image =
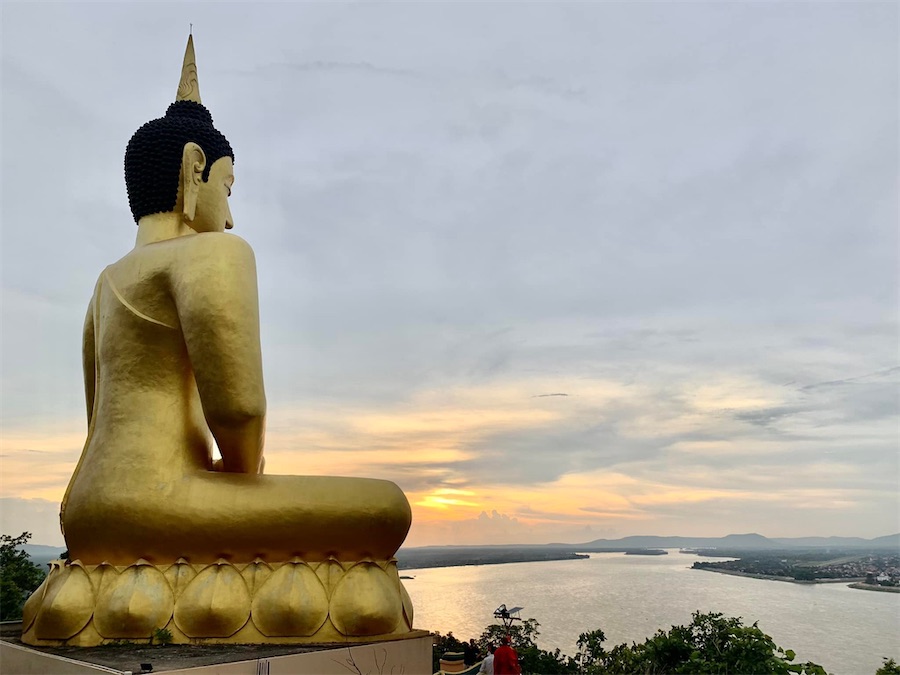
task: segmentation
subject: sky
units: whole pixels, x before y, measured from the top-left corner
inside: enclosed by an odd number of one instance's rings
[[[32,543],[61,545],[56,513],[86,434],[80,354],[81,322],[99,272],[132,249],[136,232],[124,188],[123,153],[130,134],[173,102],[191,22],[203,101],[235,150],[234,231],[256,250],[268,412],[267,473],[366,476],[393,480],[407,493],[415,518],[406,545],[579,542],[641,534],[712,536],[750,532],[771,536],[882,536],[900,531],[900,385],[898,282],[898,5],[886,2],[610,3],[2,3],[2,236],[0,511],[3,533],[33,532]]]

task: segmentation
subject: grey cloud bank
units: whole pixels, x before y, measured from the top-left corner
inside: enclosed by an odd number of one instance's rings
[[[122,178],[123,146],[140,123],[163,113],[174,94],[188,20],[194,22],[202,97],[236,151],[235,232],[252,243],[259,263],[263,346],[271,414],[270,464],[279,467],[296,409],[311,423],[333,410],[368,410],[400,417],[427,392],[467,391],[467,405],[490,406],[495,391],[548,418],[540,425],[490,427],[454,440],[461,453],[421,467],[376,462],[378,472],[412,491],[506,487],[523,495],[481,521],[487,534],[517,517],[516,537],[527,537],[529,518],[564,519],[603,535],[636,534],[601,505],[583,504],[584,512],[530,505],[527,494],[571,476],[610,472],[658,491],[661,484],[686,497],[656,505],[634,490],[625,501],[642,532],[717,535],[754,529],[770,536],[887,534],[899,530],[898,485],[898,9],[890,3],[774,4],[44,4],[4,3],[2,10],[2,352],[3,498],[44,497],[80,448],[36,449],[42,432],[78,430],[83,411],[79,342],[84,309],[99,270],[129,250],[134,234]],[[355,435],[352,441],[377,449],[382,439]],[[455,530],[475,538],[479,518]]]

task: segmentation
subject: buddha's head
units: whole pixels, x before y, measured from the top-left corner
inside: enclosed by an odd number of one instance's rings
[[[217,231],[232,227],[232,220],[227,200],[233,180],[233,152],[227,139],[214,127],[211,114],[200,102],[192,40],[189,39],[177,100],[170,105],[164,117],[147,122],[135,132],[128,144],[125,155],[125,177],[130,206],[136,223],[149,214],[180,212],[185,223],[198,232]]]

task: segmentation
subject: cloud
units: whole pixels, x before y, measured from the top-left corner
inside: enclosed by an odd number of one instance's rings
[[[33,544],[54,545],[62,548],[65,544],[59,527],[59,501],[39,499],[25,499],[0,497],[0,532],[13,536],[17,536],[23,532],[29,532],[33,535],[29,543]]]
[[[615,4],[460,5],[261,5],[249,18],[239,5],[193,5],[203,98],[236,150],[235,231],[253,244],[259,265],[261,332],[269,409],[268,470],[276,473],[370,475],[396,480],[408,493],[415,509],[414,541],[558,537],[562,523],[572,532],[718,534],[776,523],[788,535],[878,535],[897,530],[897,419],[898,261],[896,8],[888,4],[807,6]],[[3,494],[12,499],[59,499],[83,441],[80,334],[86,303],[100,270],[132,248],[134,235],[121,172],[123,147],[138,125],[164,112],[177,82],[184,36],[172,30],[184,11],[175,6],[30,6],[20,2],[3,8],[2,364]],[[42,50],[30,47],[33,25],[42,26]]]
[[[874,380],[883,380],[900,372],[900,366],[874,372],[827,382],[820,382],[807,385],[801,388],[807,390],[825,387],[832,387],[858,383],[869,384]],[[894,376],[892,384],[898,384],[898,379]]]
[[[428,522],[427,527],[419,527],[412,532],[406,545],[413,546],[441,545],[453,541],[464,541],[473,545],[488,545],[555,542],[559,543],[588,541],[601,535],[589,525],[575,525],[541,522],[526,522],[517,517],[493,509],[489,512],[481,511],[476,517],[458,520],[444,520]]]
[[[49,423],[44,430],[5,428],[0,438],[0,458],[2,462],[2,481],[0,485],[0,498],[17,498],[61,500],[85,440],[85,432],[78,429],[80,424]]]

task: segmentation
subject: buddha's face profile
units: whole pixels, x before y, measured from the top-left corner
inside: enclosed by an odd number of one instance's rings
[[[201,180],[197,185],[196,203],[194,219],[189,223],[190,227],[197,232],[222,232],[233,227],[233,221],[228,202],[234,180],[233,162],[231,156],[223,156],[213,163],[206,181]]]

